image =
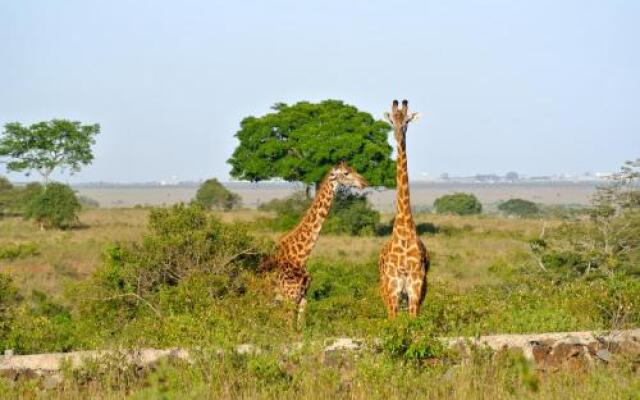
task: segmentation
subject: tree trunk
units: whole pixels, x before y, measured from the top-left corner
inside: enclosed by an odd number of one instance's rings
[[[314,193],[314,196],[316,192],[317,194],[318,185],[320,184],[316,183],[311,183],[313,184],[307,184],[305,188],[305,194],[307,198],[307,199],[311,200],[313,197],[311,193],[313,189]]]

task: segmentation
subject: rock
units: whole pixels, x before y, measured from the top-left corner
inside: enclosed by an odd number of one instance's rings
[[[612,358],[612,354],[606,349],[600,349],[602,350],[598,350],[595,354],[597,358],[608,363],[611,362]]]
[[[256,346],[252,344],[241,344],[236,347],[236,353],[242,355],[258,355],[262,353],[261,349]]]
[[[324,352],[341,351],[359,351],[362,347],[361,342],[347,337],[342,337],[334,340],[332,344],[324,348]]]

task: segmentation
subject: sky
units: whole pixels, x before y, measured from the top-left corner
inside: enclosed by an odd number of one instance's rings
[[[417,180],[424,174],[468,175],[514,171],[527,175],[574,174],[615,170],[626,160],[640,156],[640,1],[627,0],[437,1],[182,1],[0,0],[0,124],[15,121],[27,124],[59,117],[102,125],[92,164],[73,176],[58,173],[54,178],[67,182],[134,182],[166,180],[230,179],[227,161],[237,144],[234,136],[243,117],[265,115],[274,103],[341,99],[380,119],[394,98],[408,98],[413,111],[421,111],[422,119],[408,129],[407,140],[410,177]],[[10,174],[11,179],[24,179],[22,175]]]

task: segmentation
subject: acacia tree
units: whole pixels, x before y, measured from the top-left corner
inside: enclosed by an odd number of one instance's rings
[[[3,136],[0,140],[0,156],[8,157],[7,170],[19,172],[35,170],[42,176],[43,184],[46,189],[50,175],[56,167],[68,168],[73,172],[79,171],[81,166],[90,164],[93,159],[91,147],[95,142],[95,136],[100,132],[99,124],[83,125],[77,121],[55,119],[24,126],[17,122],[7,123]]]
[[[301,102],[291,105],[278,103],[271,108],[275,111],[260,117],[247,117],[242,120],[240,129],[235,135],[240,142],[228,162],[232,167],[231,176],[253,182],[275,178],[280,178],[288,181],[305,183],[308,188],[319,183],[330,167],[343,160],[365,177],[372,186],[395,187],[395,161],[391,159],[392,148],[386,140],[390,127],[385,121],[377,121],[369,114],[337,100],[326,100],[319,103]]]

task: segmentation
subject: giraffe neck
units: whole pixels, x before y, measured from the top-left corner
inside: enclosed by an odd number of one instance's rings
[[[406,139],[405,134],[401,132],[397,132],[396,136],[397,140],[397,160],[396,189],[396,205],[397,211],[394,223],[394,233],[397,233],[399,227],[407,228],[406,227],[415,229],[415,227],[411,212],[409,184],[407,163],[406,146]]]
[[[322,183],[317,191],[315,198],[296,229],[296,240],[302,244],[302,249],[299,254],[301,260],[305,263],[316,243],[323,224],[331,207],[335,192],[333,184],[327,176]]]

